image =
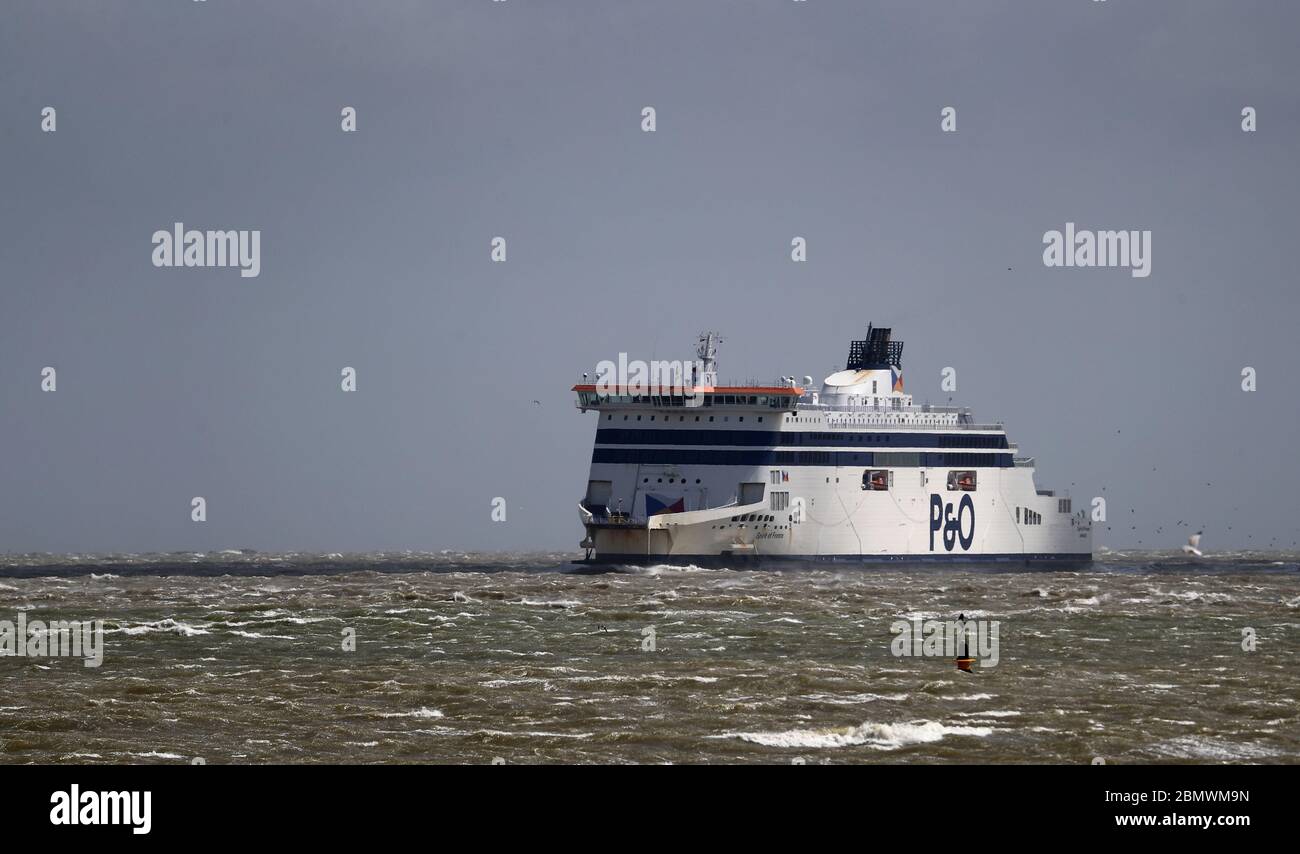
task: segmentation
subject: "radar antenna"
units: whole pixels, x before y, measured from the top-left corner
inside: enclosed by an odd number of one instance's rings
[[[887,327],[875,328],[869,323],[866,339],[852,341],[846,366],[846,370],[877,370],[892,367],[901,368],[901,355],[903,348],[903,342],[890,342],[892,329]]]

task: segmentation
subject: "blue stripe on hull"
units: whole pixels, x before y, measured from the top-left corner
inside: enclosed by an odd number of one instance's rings
[[[1084,565],[1093,562],[1092,553],[1017,553],[969,555],[946,554],[885,555],[752,555],[691,555],[599,554],[588,560],[575,560],[574,564],[615,564],[638,565],[691,564],[699,566],[774,565],[794,563],[817,563],[850,564],[866,566],[911,563],[961,564],[1019,564]]]

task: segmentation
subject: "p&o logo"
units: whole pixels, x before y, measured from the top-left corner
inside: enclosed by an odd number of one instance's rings
[[[968,550],[973,542],[975,527],[975,512],[972,499],[969,494],[963,495],[954,516],[954,506],[952,502],[945,503],[940,495],[931,493],[930,510],[930,551],[935,551],[935,533],[942,531],[942,540],[945,550],[951,552],[959,541],[962,550]]]

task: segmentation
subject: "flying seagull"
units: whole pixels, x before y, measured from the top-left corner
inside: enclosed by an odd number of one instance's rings
[[[1202,535],[1200,531],[1190,536],[1187,544],[1182,547],[1183,554],[1192,554],[1198,557],[1202,557],[1202,553],[1199,547],[1200,540]]]

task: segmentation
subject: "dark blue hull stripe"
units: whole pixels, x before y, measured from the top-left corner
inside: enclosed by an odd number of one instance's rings
[[[1086,564],[1093,560],[1092,553],[1017,553],[968,555],[943,553],[938,554],[888,555],[782,555],[778,554],[692,555],[599,554],[587,561],[574,561],[580,563],[652,565],[682,563],[701,565],[710,564],[760,563],[826,563],[867,565],[908,563],[981,564],[994,563],[1017,564],[1033,563],[1072,564]]]
[[[744,450],[614,448],[598,447],[593,450],[591,463],[671,465],[728,465],[758,467],[837,466],[938,467],[1013,467],[1013,455],[996,453],[958,453],[928,452],[912,454],[889,453],[878,456],[871,452]],[[909,458],[906,464],[899,457]]]
[[[856,432],[848,429],[832,432],[784,432],[765,430],[704,430],[670,428],[628,429],[600,427],[596,432],[595,445],[730,446],[777,448],[794,446],[815,447],[838,447],[865,450],[878,448],[1008,449],[1008,441],[1005,434],[879,432],[875,433]]]

